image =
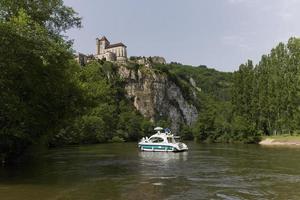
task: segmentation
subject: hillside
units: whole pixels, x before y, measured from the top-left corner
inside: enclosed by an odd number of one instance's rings
[[[86,91],[85,97],[93,102],[77,120],[80,125],[72,124],[72,129],[64,131],[73,139],[66,143],[104,142],[112,140],[121,141],[135,141],[143,136],[151,134],[154,126],[171,127],[174,133],[181,135],[185,139],[193,139],[208,142],[228,142],[257,143],[262,135],[285,134],[291,134],[299,130],[299,114],[298,64],[298,39],[292,38],[287,45],[281,44],[274,48],[269,55],[264,55],[261,62],[255,66],[249,61],[241,66],[237,72],[231,73],[220,72],[203,66],[196,67],[174,63],[167,64],[150,59],[142,61],[131,59],[125,63],[120,64],[101,61],[95,61],[80,69],[79,81]],[[74,141],[74,133],[79,135]]]
[[[72,123],[64,128],[57,134],[53,137],[51,145],[86,143],[94,143],[110,141],[135,141],[143,136],[152,134],[153,127],[158,126],[168,127],[172,128],[173,132],[182,136],[186,139],[193,139],[197,134],[193,133],[194,129],[198,123],[199,117],[203,115],[207,110],[207,104],[222,105],[227,103],[230,99],[231,73],[225,73],[203,67],[186,66],[179,64],[163,64],[151,62],[146,64],[139,64],[133,61],[121,64],[119,64],[103,61],[94,61],[81,68],[78,74],[78,80],[85,91],[85,110],[80,113]]]

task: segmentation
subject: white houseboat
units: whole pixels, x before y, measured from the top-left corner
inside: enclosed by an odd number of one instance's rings
[[[188,149],[187,145],[179,141],[180,137],[178,136],[173,135],[169,129],[164,129],[160,127],[156,127],[154,130],[158,132],[149,138],[144,136],[138,144],[138,148],[139,147],[141,151],[145,151],[172,152],[176,152],[187,151]]]

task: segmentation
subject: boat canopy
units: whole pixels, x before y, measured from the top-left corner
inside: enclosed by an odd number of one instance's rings
[[[154,130],[157,131],[162,131],[164,129],[161,127],[155,127]]]
[[[171,130],[169,128],[165,128],[165,132],[167,133],[171,133]]]

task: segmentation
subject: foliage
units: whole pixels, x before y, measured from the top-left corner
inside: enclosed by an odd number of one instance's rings
[[[71,114],[77,112],[79,102],[82,96],[79,88],[73,76],[79,68],[75,63],[68,43],[59,37],[54,37],[45,26],[37,21],[32,17],[23,9],[10,4],[10,1],[1,1],[0,42],[0,70],[1,68],[0,80],[0,154],[7,159],[13,158],[16,155],[22,153],[25,148],[30,145],[39,143],[61,128],[66,121],[72,118]]]
[[[273,49],[269,55],[264,55],[258,65],[257,64],[254,68],[251,61],[243,65],[241,65],[239,71],[235,72],[234,77],[233,97],[232,101],[234,108],[234,114],[237,116],[241,116],[247,120],[249,124],[253,124],[253,126],[257,132],[261,132],[266,135],[289,134],[299,131],[299,109],[300,103],[299,88],[300,40],[295,38],[291,38],[286,45],[281,43]]]
[[[229,98],[219,98],[222,96],[213,94],[209,97],[218,97],[216,98],[207,98],[207,95],[202,96],[202,102],[206,102],[202,105],[198,121],[194,124],[193,129],[195,139],[201,141],[230,142],[256,143],[260,140],[262,135],[292,134],[300,131],[299,115],[300,101],[299,84],[300,44],[300,40],[292,37],[287,44],[281,43],[273,49],[270,54],[262,56],[261,61],[255,67],[250,60],[240,66],[239,70],[233,74],[232,84],[228,85],[232,95],[231,102],[227,101]]]
[[[110,141],[110,142],[117,143],[121,143],[125,141],[122,137],[116,136],[114,136]]]
[[[45,28],[52,33],[58,34],[63,31],[65,31],[73,27],[81,27],[81,18],[77,16],[77,13],[70,7],[64,5],[62,0],[0,0],[0,20],[7,21],[19,15],[21,10],[33,21],[40,26]]]
[[[88,143],[98,143],[112,141],[116,142],[117,140],[124,141],[136,141],[142,137],[142,136],[151,134],[153,127],[152,123],[151,123],[135,110],[130,100],[126,98],[123,83],[116,71],[117,66],[109,62],[104,62],[103,64],[96,62],[92,62],[81,69],[78,75],[79,83],[82,87],[85,98],[85,103],[81,106],[85,108],[78,116],[76,120],[63,129],[57,134],[55,136],[51,142],[52,145]]]
[[[168,75],[168,77],[178,85],[184,93],[184,94],[187,99],[193,99],[191,80],[192,79],[194,80],[198,91],[202,91],[206,96],[210,96],[220,101],[229,101],[231,98],[230,92],[232,84],[232,73],[219,72],[214,69],[207,68],[202,65],[195,67],[187,65],[183,65],[178,63],[172,62],[174,63],[163,65],[165,64],[154,64],[154,68]]]
[[[194,139],[201,142],[230,142],[253,143],[257,143],[260,138],[256,133],[256,131],[245,122],[243,118],[235,118],[233,115],[233,108],[231,102],[231,91],[233,84],[233,77],[231,73],[219,72],[213,69],[210,69],[205,66],[201,65],[198,67],[187,66],[176,63],[170,63],[172,64],[164,65],[156,64],[155,69],[167,74],[168,78],[181,88],[183,94],[192,104],[197,106],[199,112],[199,116],[195,123],[190,127],[186,125],[181,125],[180,134],[184,139]],[[248,97],[246,95],[244,104],[248,104],[246,101]],[[242,80],[247,84],[250,80]],[[196,92],[196,99],[194,95]]]

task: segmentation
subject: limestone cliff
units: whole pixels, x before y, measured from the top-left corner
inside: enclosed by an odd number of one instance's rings
[[[145,117],[150,119],[155,122],[158,118],[167,117],[171,122],[171,128],[174,132],[178,132],[180,123],[190,125],[196,120],[198,116],[198,112],[195,106],[191,104],[185,99],[181,90],[166,74],[160,72],[148,67],[143,67],[137,70],[129,69],[125,66],[121,66],[117,69],[120,76],[125,82],[125,89],[129,98],[132,98],[134,105],[139,112]]]

